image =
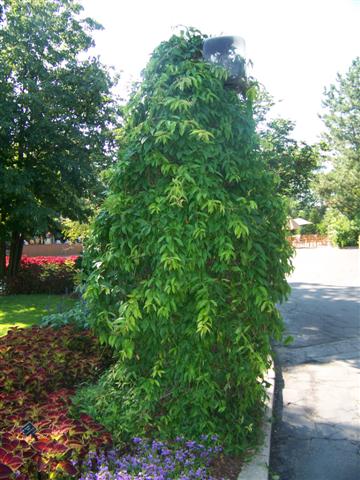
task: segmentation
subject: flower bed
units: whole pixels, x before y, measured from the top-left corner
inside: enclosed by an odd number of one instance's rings
[[[51,328],[32,327],[28,329],[12,328],[6,336],[0,338],[0,468],[0,479],[17,480],[80,478],[84,480],[138,480],[143,479],[162,480],[221,479],[225,470],[226,478],[234,479],[224,467],[228,458],[222,456],[222,450],[216,437],[203,436],[200,442],[188,441],[180,437],[168,443],[135,438],[132,445],[126,445],[120,450],[113,449],[111,435],[87,414],[75,415],[71,399],[75,392],[74,387],[86,381],[92,381],[112,362],[109,352],[101,349],[95,337],[87,330],[79,331],[68,325],[55,330]],[[33,434],[24,433],[23,428],[30,421],[37,431]],[[241,468],[236,462],[235,473]]]
[[[56,264],[61,265],[65,263],[69,263],[71,264],[75,262],[77,260],[78,256],[74,255],[70,256],[65,256],[67,257],[59,256],[45,256],[29,257],[25,257],[27,256],[22,257],[21,262],[23,265],[38,264],[36,265],[52,264]]]
[[[7,280],[6,287],[7,294],[28,294],[39,293],[58,294],[69,293],[74,290],[75,278],[78,269],[76,264],[77,256],[63,257],[53,256],[51,257],[22,257],[19,271],[15,277]]]
[[[51,264],[63,264],[68,262],[73,264],[77,260],[78,256],[76,254],[71,256],[36,256],[34,257],[22,256],[21,261],[21,265],[30,265],[34,264],[38,265]],[[6,264],[8,266],[9,258],[7,255],[6,260]]]
[[[10,394],[0,394],[0,402],[1,408],[5,413],[0,422],[0,478],[25,480],[26,479],[38,478],[38,471],[42,474],[41,479],[54,478],[57,474],[61,477],[65,473],[73,477],[80,473],[75,465],[75,460],[83,457],[89,450],[111,445],[111,436],[98,424],[86,415],[81,415],[79,419],[70,418],[69,411],[71,404],[70,397],[75,391],[67,389],[62,389],[43,397],[42,402],[36,403],[32,400],[31,396],[20,390]],[[22,431],[22,427],[30,420],[36,428],[36,435],[25,435]]]
[[[141,480],[145,479],[164,480],[170,480],[174,479],[181,480],[210,480],[214,479],[210,472],[211,461],[223,451],[215,436],[210,438],[203,436],[201,443],[187,441],[179,436],[173,443],[166,443],[158,441],[148,441],[138,438],[133,439],[135,447],[132,451],[126,453],[114,450],[98,453],[90,452],[84,460],[81,479],[86,480],[98,480],[102,479],[113,480]]]
[[[28,329],[11,328],[6,336],[0,338],[0,391],[6,393],[12,393],[19,390],[23,390],[32,397],[34,401],[41,399],[43,395],[61,388],[70,388],[82,381],[96,378],[103,368],[103,361],[102,352],[96,339],[89,331],[76,332],[70,325],[57,330],[34,326]]]
[[[70,325],[57,330],[46,328],[34,327],[27,329],[11,329],[8,334],[0,339],[0,409],[2,413],[0,420],[0,479],[10,479],[15,478],[23,480],[37,478],[40,471],[42,479],[53,478],[57,474],[75,476],[78,472],[71,461],[83,457],[89,450],[111,445],[111,438],[104,428],[86,415],[82,415],[76,420],[68,413],[71,406],[70,396],[75,392],[70,388],[82,382],[95,378],[109,362],[109,356],[101,350],[97,341],[88,331],[76,332]],[[29,420],[36,428],[36,436],[23,434],[22,428]]]

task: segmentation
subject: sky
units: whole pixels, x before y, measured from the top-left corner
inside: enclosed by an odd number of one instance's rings
[[[294,134],[296,139],[312,143],[319,140],[324,127],[319,115],[322,111],[321,101],[325,87],[335,82],[337,72],[344,74],[355,57],[360,55],[360,0],[161,0],[79,0],[84,8],[83,14],[91,17],[103,25],[104,30],[94,33],[96,46],[92,53],[100,56],[103,62],[114,67],[121,74],[120,85],[122,92],[128,91],[129,82],[139,79],[141,70],[145,67],[154,48],[175,33],[179,25],[195,27],[208,36],[227,35],[239,35],[246,40],[246,57],[254,64],[250,74],[263,84],[278,103],[272,110],[272,116],[291,119],[297,125]]]

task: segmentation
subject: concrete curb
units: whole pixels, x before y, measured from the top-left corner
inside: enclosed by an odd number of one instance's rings
[[[269,369],[265,380],[271,385],[268,389],[268,394],[269,396],[266,405],[266,409],[264,417],[263,431],[264,435],[264,440],[263,444],[255,455],[250,461],[244,465],[238,477],[238,480],[268,480],[269,473],[270,453],[271,434],[272,426],[272,417],[274,397],[275,379],[275,372],[273,367]]]

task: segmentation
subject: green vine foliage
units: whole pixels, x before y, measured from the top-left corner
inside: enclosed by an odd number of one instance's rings
[[[266,390],[263,374],[269,366],[270,339],[282,337],[283,324],[275,304],[284,299],[289,291],[284,277],[291,269],[289,262],[291,250],[285,238],[286,219],[281,199],[275,192],[274,179],[259,156],[252,111],[255,87],[250,86],[242,97],[224,85],[227,74],[224,68],[203,62],[201,52],[204,37],[198,31],[188,30],[161,44],[154,52],[144,74],[144,79],[127,106],[125,125],[121,135],[119,161],[109,176],[109,194],[94,224],[86,261],[89,273],[85,297],[91,312],[91,323],[100,338],[118,351],[119,361],[101,380],[93,396],[90,389],[79,394],[78,402],[122,438],[156,431],[159,436],[171,438],[180,433],[192,439],[204,433],[218,433],[229,452],[243,450],[254,438],[262,413]]]

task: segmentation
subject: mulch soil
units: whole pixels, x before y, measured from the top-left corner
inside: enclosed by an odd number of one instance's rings
[[[222,455],[214,460],[210,470],[211,474],[215,479],[220,480],[224,479],[231,480],[237,480],[239,474],[243,465],[244,461],[243,457],[235,456]]]

